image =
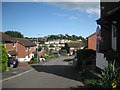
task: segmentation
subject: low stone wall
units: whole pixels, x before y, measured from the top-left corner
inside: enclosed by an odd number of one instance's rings
[[[19,66],[28,66],[28,62],[19,62]]]

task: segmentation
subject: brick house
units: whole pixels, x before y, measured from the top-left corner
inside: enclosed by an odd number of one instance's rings
[[[40,57],[46,55],[46,52],[44,48],[42,48],[42,49],[38,54]]]
[[[96,50],[96,46],[97,42],[96,44],[97,38],[96,33],[93,33],[93,34],[87,37],[87,43],[88,49],[91,49]]]
[[[70,43],[65,43],[65,47],[67,51],[68,54],[72,55],[74,50],[75,51],[76,51],[84,48],[85,46],[86,45],[82,42],[68,42]]]
[[[120,42],[120,0],[116,0],[119,2],[100,2],[101,11],[101,15],[100,19],[97,20],[97,24],[100,25],[101,29],[101,40],[97,43],[99,43],[99,47],[98,49],[100,50],[97,50],[96,62],[96,66],[102,69],[103,69],[103,68],[108,66],[108,61],[111,60],[116,60],[117,63],[120,64],[120,59],[119,61],[120,57],[119,58],[120,54],[120,44],[119,46]]]
[[[36,44],[33,43],[27,39],[21,38],[13,38],[9,36],[6,34],[2,33],[2,42],[5,46],[5,47],[8,52],[9,56],[14,56],[15,57],[20,61],[30,61],[33,56],[34,58],[34,53],[36,49]]]

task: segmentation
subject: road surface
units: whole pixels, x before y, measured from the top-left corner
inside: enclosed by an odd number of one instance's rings
[[[47,62],[43,65],[35,65],[31,66],[35,69],[33,71],[29,72],[17,77],[11,79],[7,81],[4,81],[2,85],[3,87],[1,88],[73,88],[82,87],[84,86],[82,82],[80,82],[80,78],[78,73],[75,72],[72,66],[68,65],[68,61],[67,63],[66,61],[74,57],[62,57],[54,59],[53,59]]]

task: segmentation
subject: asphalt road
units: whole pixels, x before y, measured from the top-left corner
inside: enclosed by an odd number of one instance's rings
[[[73,88],[82,87],[84,86],[80,79],[79,74],[75,72],[73,68],[71,67],[73,66],[68,65],[68,61],[67,63],[66,61],[74,57],[61,57],[59,58],[53,59],[47,62],[43,65],[35,65],[31,66],[35,69],[33,71],[29,72],[17,77],[11,79],[7,81],[4,81],[2,84],[2,88]]]

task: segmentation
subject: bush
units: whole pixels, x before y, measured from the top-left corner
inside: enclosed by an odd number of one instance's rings
[[[28,64],[35,64],[41,61],[36,58],[32,59],[31,59],[30,63],[29,61]]]
[[[74,51],[73,49],[73,55],[77,54],[76,53],[75,49]]]
[[[98,88],[99,87],[99,83],[97,79],[99,78],[92,73],[93,72],[87,71],[82,73],[81,72],[80,76],[82,80],[83,84],[84,82],[85,87],[89,88],[93,88],[97,87]]]
[[[97,76],[99,76],[99,78],[95,78],[92,74],[90,76],[90,73],[86,73],[85,71],[85,75],[84,73],[81,77],[83,76],[84,78],[83,82],[85,83],[85,86],[89,87],[104,88],[119,88],[120,86],[120,68],[116,66],[115,60],[112,64],[112,62],[109,62],[108,68],[106,68],[102,70],[101,69],[101,74]]]
[[[115,88],[120,87],[120,68],[116,66],[115,61],[112,63],[113,62],[109,62],[108,68],[105,68],[105,69],[101,71],[101,75],[99,75],[100,79],[99,81],[101,86],[107,88]]]
[[[49,57],[45,55],[42,57],[46,59],[45,60],[49,58]]]
[[[76,67],[80,69],[82,68],[83,62],[85,60],[92,55],[96,56],[96,51],[95,51],[91,49],[80,49],[82,50],[78,50],[77,53],[77,59],[78,59]],[[90,64],[90,63],[89,62],[89,64]]]
[[[67,56],[67,51],[65,49],[61,49],[60,51],[59,49],[59,53],[63,56]]]
[[[36,58],[35,57],[33,62],[34,64],[38,62],[38,59]]]
[[[60,57],[58,55],[54,55],[53,58],[55,58]]]
[[[0,59],[0,63],[2,63],[2,72],[3,72],[7,69],[7,65],[8,53],[3,44],[0,42],[0,50],[1,48],[0,53],[0,57],[3,57]],[[1,60],[2,60],[2,61],[1,62]]]
[[[31,64],[31,60],[30,62],[27,63],[30,64]]]
[[[39,56],[36,52],[34,55],[34,58],[37,58],[37,54],[39,58]]]

